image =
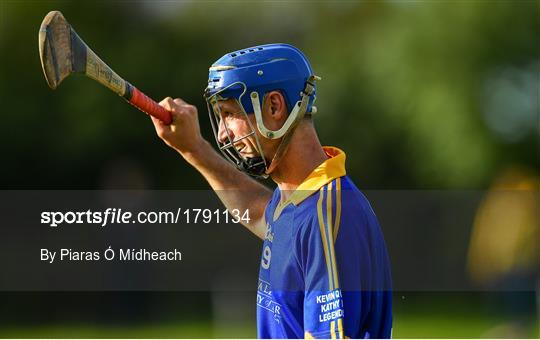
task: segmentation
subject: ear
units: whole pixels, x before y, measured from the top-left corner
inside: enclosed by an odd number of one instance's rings
[[[280,91],[270,91],[266,96],[265,105],[265,110],[271,118],[272,120],[279,121],[284,120],[288,116],[288,112],[286,103],[284,97]]]

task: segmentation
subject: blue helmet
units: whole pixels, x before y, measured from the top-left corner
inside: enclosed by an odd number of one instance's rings
[[[247,94],[257,90],[261,99],[265,93],[274,90],[280,90],[285,98],[289,112],[300,98],[300,92],[304,90],[307,81],[314,74],[307,59],[301,51],[292,45],[277,43],[257,46],[225,54],[225,55],[212,64],[209,72],[208,85],[206,89],[207,96],[217,92],[236,82],[244,82],[247,86]],[[239,97],[243,90],[240,85],[229,87],[223,94],[223,98]],[[243,96],[241,103],[246,112],[253,113],[253,107],[248,96]],[[315,97],[315,88],[306,109],[310,113]]]
[[[253,175],[265,177],[271,172],[270,165],[275,159],[269,161],[265,158],[256,133],[255,135],[260,155],[257,159],[247,159],[235,151],[234,144],[238,139],[234,141],[229,139],[228,143],[220,143],[217,136],[220,119],[216,103],[220,100],[235,98],[243,109],[245,115],[255,113],[257,128],[264,138],[275,139],[280,138],[292,133],[300,119],[307,113],[313,113],[317,110],[313,105],[316,93],[315,80],[321,79],[315,76],[307,59],[300,50],[291,45],[278,43],[257,46],[225,54],[210,67],[208,82],[204,95],[208,105],[211,121],[218,145],[226,157],[243,170]],[[266,93],[277,90],[281,92],[284,98],[288,109],[289,115],[282,128],[275,131],[267,129],[264,125],[261,111],[262,101]],[[281,152],[285,152],[286,144]]]

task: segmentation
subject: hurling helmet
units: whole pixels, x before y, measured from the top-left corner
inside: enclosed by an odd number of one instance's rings
[[[259,177],[267,177],[273,168],[271,164],[277,159],[267,160],[261,147],[259,137],[249,119],[248,114],[255,114],[256,127],[264,138],[275,139],[286,137],[292,133],[297,124],[305,114],[315,113],[317,109],[313,106],[316,96],[316,90],[315,81],[321,79],[315,76],[307,59],[301,51],[291,45],[278,43],[257,46],[233,52],[228,53],[213,63],[209,70],[208,84],[204,92],[204,97],[206,101],[214,134],[220,150],[225,156],[240,169],[251,175]],[[247,119],[251,132],[243,136],[231,138],[231,134],[225,123],[228,140],[224,143],[219,141],[218,133],[222,118],[218,101],[232,99],[236,100]],[[281,128],[277,130],[269,130],[263,122],[261,109],[265,94],[277,90],[282,94],[285,100],[289,115]],[[254,135],[259,156],[248,158],[241,155],[235,147],[236,142]],[[288,143],[289,138],[283,138],[282,142]],[[285,152],[286,146],[284,144],[281,153]]]

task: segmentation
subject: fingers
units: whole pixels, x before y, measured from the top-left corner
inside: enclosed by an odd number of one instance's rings
[[[170,126],[165,124],[160,120],[152,116],[150,116],[151,119],[157,133],[159,137],[163,139],[164,136],[169,132],[171,128]],[[167,97],[158,104],[170,112],[174,123],[174,113],[173,109],[174,103],[171,97]]]
[[[177,101],[181,100],[178,98],[174,100],[170,97],[167,97],[162,100],[159,104],[161,106],[171,113],[172,119],[172,123],[170,124],[174,124],[175,118],[178,118],[178,113],[182,111],[181,110],[180,106]],[[164,127],[168,126],[160,121],[152,117],[155,126],[157,122],[158,124]],[[182,101],[184,104],[185,102]]]
[[[162,129],[167,126],[160,120],[152,116],[148,116],[151,118],[153,124],[156,129],[156,130],[161,129]]]
[[[197,116],[197,108],[190,104],[179,98],[172,99],[171,97],[166,97],[158,104],[170,112],[172,116],[172,122],[169,129],[187,119],[191,119]],[[152,121],[156,127],[162,127],[164,128],[168,126],[164,124],[159,121],[159,120],[152,117]]]
[[[179,98],[175,98],[174,100],[170,97],[165,97],[159,104],[163,107],[169,111],[179,111],[180,108],[184,106],[191,106],[183,100]]]
[[[179,105],[188,105],[185,101],[180,98],[176,98],[172,101],[175,103]]]
[[[169,126],[164,124],[158,119],[151,117],[154,126],[157,134],[167,145],[181,153],[186,152],[191,152],[199,146],[202,138],[198,121],[198,111],[196,107],[179,98],[174,99],[170,97],[166,97],[158,104],[170,112],[172,116],[172,122]]]
[[[157,133],[160,138],[165,139],[176,130],[177,126],[180,123],[181,117],[179,117],[189,111],[191,106],[181,99],[177,98],[173,100],[171,97],[166,97],[158,104],[170,112],[172,117],[172,123],[169,125],[164,124],[163,122],[158,119],[151,116],[152,121]]]
[[[158,119],[152,116],[150,116],[151,119],[156,131],[157,135],[162,139],[164,139],[166,135],[170,130],[170,127],[164,124]]]
[[[160,102],[158,103],[167,110],[171,112],[174,111],[175,107],[177,106],[176,104],[171,97],[166,97]]]
[[[173,99],[170,97],[166,97],[166,98],[162,100],[159,104],[166,109],[171,112],[176,112],[181,114],[187,112],[194,111],[192,110],[196,109],[194,106],[189,104],[180,98],[177,98]]]

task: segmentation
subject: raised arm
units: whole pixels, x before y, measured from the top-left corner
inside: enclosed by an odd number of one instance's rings
[[[160,105],[171,112],[173,119],[171,125],[166,125],[157,119],[152,117],[157,134],[166,144],[178,152],[186,161],[200,172],[207,181],[229,211],[236,209],[242,211],[249,210],[250,223],[243,222],[244,226],[263,240],[267,228],[264,222],[264,210],[271,197],[272,193],[269,189],[247,175],[239,171],[231,164],[221,157],[208,142],[201,136],[198,115],[198,111],[196,107],[185,102],[179,98],[175,99],[168,97],[161,101]]]

